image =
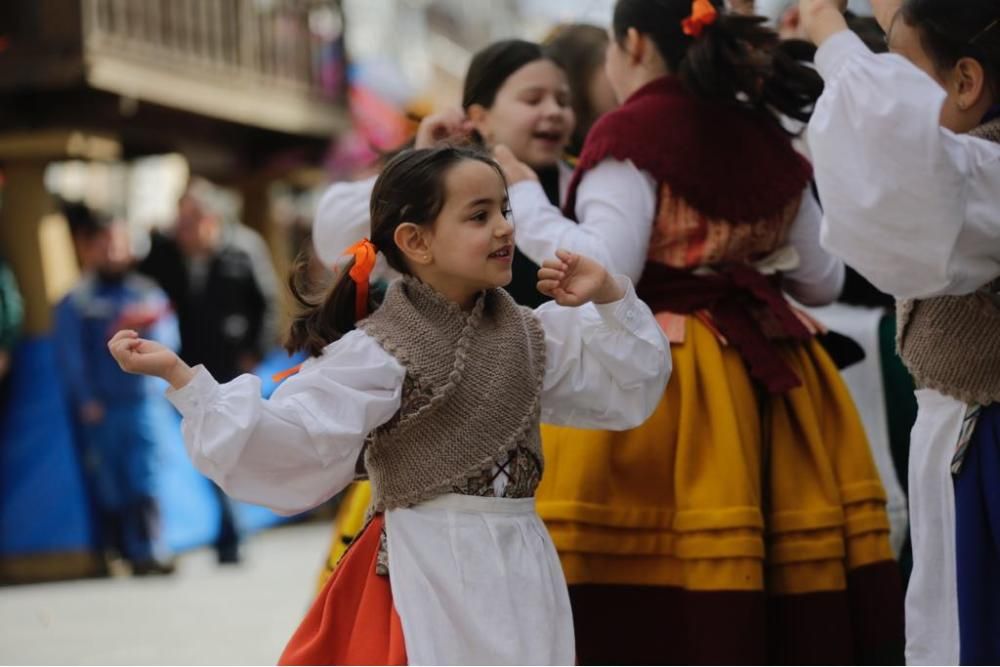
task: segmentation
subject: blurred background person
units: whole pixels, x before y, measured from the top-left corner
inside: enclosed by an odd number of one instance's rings
[[[179,345],[177,324],[164,293],[153,281],[136,273],[126,222],[75,206],[73,212],[74,235],[84,270],[78,283],[56,307],[54,336],[60,369],[83,441],[84,466],[94,498],[103,545],[124,557],[136,575],[172,573],[173,561],[161,532],[159,507],[154,496],[156,462],[161,448],[162,432],[157,428],[156,405],[164,384],[124,374],[108,355],[106,345],[111,333],[123,327],[141,331],[173,349]]]
[[[178,316],[180,328],[180,356],[190,365],[203,364],[219,380],[225,382],[243,373],[252,371],[277,341],[278,309],[278,281],[269,253],[260,235],[235,220],[235,207],[217,187],[202,179],[193,178],[179,199],[176,225],[172,237],[154,231],[149,253],[138,268],[156,280],[170,297]],[[240,529],[232,502],[213,484],[221,509],[219,534],[215,545],[219,564],[232,564],[240,561]]]
[[[13,272],[2,257],[0,257],[0,414],[4,414],[7,408],[10,383],[10,377],[14,359],[14,349],[21,332],[24,314],[22,298]],[[0,474],[4,469],[0,468]]]
[[[576,119],[576,125],[566,150],[570,156],[578,156],[591,126],[602,115],[619,105],[604,69],[605,55],[609,39],[606,30],[593,25],[576,23],[558,25],[542,43],[550,55],[561,64],[568,78],[571,96],[571,103]]]
[[[0,409],[5,405],[8,382],[13,360],[13,353],[15,344],[19,335],[23,317],[23,305],[15,276],[5,261],[0,257]]]

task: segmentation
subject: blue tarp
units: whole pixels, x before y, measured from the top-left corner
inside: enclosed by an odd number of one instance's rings
[[[96,542],[92,517],[79,459],[70,412],[58,379],[53,345],[49,338],[33,338],[22,341],[15,351],[7,405],[0,407],[0,557],[38,553],[90,550]],[[213,542],[218,528],[219,510],[207,480],[194,469],[186,455],[180,433],[180,418],[166,400],[162,399],[159,422],[164,435],[158,470],[157,488],[167,540],[173,549],[180,551]],[[263,508],[240,503],[237,507],[241,526],[250,533],[284,520]],[[297,362],[278,351],[263,363],[259,372],[265,379],[266,395],[275,387],[269,376]]]

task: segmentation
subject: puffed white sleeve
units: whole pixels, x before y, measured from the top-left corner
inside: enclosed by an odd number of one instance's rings
[[[576,222],[564,217],[559,209],[550,203],[539,183],[535,181],[518,182],[508,190],[515,229],[515,242],[522,253],[539,265],[555,256],[555,250],[564,249],[593,258],[612,272],[624,274],[634,281],[638,281],[645,265],[656,202],[656,183],[648,173],[639,169],[629,160],[622,161],[607,158],[585,174],[578,188],[576,202]]]
[[[811,187],[807,187],[803,193],[799,210],[790,230],[788,242],[796,249],[799,260],[798,266],[784,274],[783,285],[790,295],[803,304],[809,306],[818,306],[830,304],[838,298],[842,290],[845,278],[845,267],[843,261],[821,246],[820,239],[822,214],[813,194]]]
[[[1000,145],[965,135],[957,135],[940,127],[940,112],[946,93],[928,76],[898,55],[871,53],[855,35],[846,30],[828,39],[817,52],[816,65],[826,84],[807,131],[824,215],[822,243],[882,290],[903,298],[972,292],[1000,275]]]
[[[662,398],[672,367],[669,343],[647,305],[637,298],[631,282],[625,275],[617,278],[626,289],[625,297],[616,302],[600,305],[590,303],[578,308],[568,308],[549,302],[534,310],[545,332],[546,350],[546,369],[541,399],[543,422],[595,429],[622,430],[639,426],[650,416]]]
[[[277,388],[269,400],[262,399],[259,378],[246,374],[221,385],[200,365],[190,383],[178,390],[169,390],[166,395],[183,416],[182,428],[186,449],[196,467],[235,499],[264,505],[280,513],[293,514],[312,508],[346,487],[353,480],[355,465],[368,433],[390,419],[399,409],[405,369],[370,337],[356,330],[326,348],[321,356],[304,363],[300,371]]]
[[[337,263],[345,249],[370,235],[370,197],[377,177],[373,176],[367,179],[353,182],[340,182],[329,186],[319,199],[314,220],[312,235],[314,247],[317,255],[327,267],[332,267]]]

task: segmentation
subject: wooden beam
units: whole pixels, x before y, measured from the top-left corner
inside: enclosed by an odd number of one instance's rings
[[[171,71],[163,68],[129,61],[93,51],[88,57],[87,80],[92,87],[164,106],[247,125],[300,136],[331,137],[346,130],[350,121],[345,111],[338,106],[311,99],[304,93],[283,92],[281,88],[254,86],[248,81],[235,83],[223,76],[210,77],[208,72]]]
[[[121,147],[118,141],[107,136],[79,131],[60,129],[48,129],[48,130],[20,132],[0,134],[0,160],[40,160],[75,159],[105,161],[117,160],[121,154]]]

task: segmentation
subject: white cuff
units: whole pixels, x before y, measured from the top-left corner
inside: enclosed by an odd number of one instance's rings
[[[603,304],[593,304],[606,324],[615,328],[623,328],[631,332],[637,332],[643,311],[643,305],[638,298],[631,280],[627,276],[619,274],[614,276],[617,283],[625,292],[623,297],[616,301]]]
[[[194,368],[194,375],[188,383],[179,389],[169,388],[165,394],[167,398],[183,416],[202,410],[213,400],[219,389],[219,384],[203,365],[199,365]]]

